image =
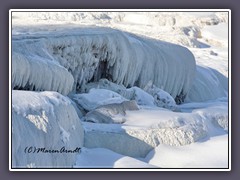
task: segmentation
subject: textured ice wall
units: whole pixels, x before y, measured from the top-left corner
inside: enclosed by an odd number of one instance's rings
[[[85,84],[89,82],[97,81],[102,78],[106,78],[111,81],[118,84],[122,84],[127,87],[137,86],[141,88],[145,87],[150,80],[154,85],[168,92],[175,98],[184,99],[189,90],[195,75],[195,60],[192,54],[188,49],[181,46],[159,41],[139,37],[132,34],[124,33],[120,31],[104,28],[83,28],[81,29],[70,29],[68,30],[28,35],[13,35],[13,42],[14,45],[13,52],[18,51],[23,57],[28,56],[29,53],[36,54],[41,57],[45,57],[45,61],[57,62],[66,69],[73,75],[74,81],[73,89],[78,90]],[[22,78],[23,74],[19,72],[18,67],[13,67],[17,69],[13,72],[17,80],[13,81],[13,86],[18,82],[18,78]],[[60,83],[63,84],[69,80],[67,79]],[[32,72],[40,76],[41,73],[36,72]],[[45,81],[45,79],[41,80],[37,79],[34,81]],[[40,89],[45,89],[40,84]]]
[[[33,167],[42,167],[46,168],[57,167],[70,167],[74,164],[77,153],[76,148],[82,147],[83,143],[84,134],[82,126],[74,108],[71,104],[71,101],[67,98],[55,92],[41,92],[19,91],[13,90],[12,93],[12,167],[20,168]],[[61,148],[65,148],[65,150],[76,150],[76,153],[65,153],[64,151],[61,153],[45,153],[41,152],[37,153],[37,148],[46,148],[46,150],[61,150]],[[36,152],[34,152],[36,147]]]
[[[42,43],[38,42],[33,43],[26,41],[21,42],[14,42],[12,52],[12,88],[14,89],[37,90],[35,91],[47,90],[56,91],[65,95],[69,93],[72,89],[74,80],[71,74],[62,66],[57,62],[53,60],[51,56],[47,54],[46,50],[44,48]]]

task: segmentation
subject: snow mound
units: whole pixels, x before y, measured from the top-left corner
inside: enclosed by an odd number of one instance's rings
[[[150,82],[145,86],[143,90],[135,86],[131,88],[126,88],[122,85],[119,85],[111,82],[106,79],[101,79],[97,82],[94,82],[86,84],[82,89],[83,92],[88,92],[93,88],[102,89],[106,89],[117,93],[129,100],[135,100],[139,106],[156,106],[165,108],[173,110],[177,109],[175,101],[171,95],[170,94],[155,86]]]
[[[76,163],[74,167],[75,168],[156,168],[156,166],[152,165],[150,165],[142,161],[126,156],[119,154],[107,149],[101,148],[96,148],[92,149],[82,148],[82,152],[78,155]]]
[[[217,46],[228,47],[228,24],[226,23],[219,23],[219,24],[212,26],[207,26],[202,29],[202,35],[206,40],[209,44]]]
[[[31,166],[39,168],[55,167],[70,168],[74,164],[76,156],[78,152],[75,148],[81,148],[83,145],[84,132],[82,126],[73,106],[71,105],[71,101],[67,98],[56,92],[40,92],[42,93],[34,92],[13,90],[12,94],[12,163],[13,167],[24,168]],[[76,150],[76,153],[67,153],[63,151],[63,149],[72,151]],[[47,153],[45,152],[50,150],[53,151],[61,151],[63,152]],[[38,150],[38,148],[45,148],[45,150]]]
[[[137,87],[133,87],[126,90],[132,92],[131,94],[133,95],[131,99],[136,101],[138,105],[153,106],[154,106],[154,98],[149,94],[143,90]]]
[[[173,128],[169,127],[161,128],[132,128],[134,129],[129,128],[117,130],[111,127],[101,126],[105,124],[95,124],[91,123],[91,125],[87,125],[84,123],[85,132],[84,141],[84,147],[91,148],[96,148],[100,147],[102,148],[106,148],[121,154],[133,157],[145,157],[149,151],[150,151],[155,147],[161,143],[176,146],[188,144],[195,142],[207,135],[206,131],[197,123],[191,125],[180,128]],[[106,129],[100,129],[104,127],[111,131],[106,131]]]
[[[73,99],[86,110],[89,111],[93,110],[100,106],[110,104],[117,103],[121,103],[124,101],[126,101],[127,100],[120,95],[112,91],[104,89],[92,89],[88,92],[90,93],[77,94],[73,95]]]
[[[225,105],[218,105],[210,107],[207,109],[200,109],[192,111],[198,114],[204,118],[209,120],[211,124],[212,123],[215,126],[224,129],[227,133],[228,129],[228,111],[227,104]]]
[[[125,122],[121,124],[103,124],[84,122],[83,126],[85,130],[85,135],[84,146],[90,148],[106,148],[121,154],[133,157],[145,157],[147,153],[160,144],[164,144],[174,146],[181,146],[193,143],[209,136],[214,136],[225,133],[228,128],[228,110],[225,102],[217,103],[216,102],[207,104],[202,103],[190,104],[180,107],[182,111],[186,111],[188,105],[191,107],[197,107],[189,112],[174,112],[164,109],[159,109],[143,108],[137,111],[127,111],[124,117]],[[111,119],[115,119],[114,115],[112,115]]]
[[[81,92],[85,92],[88,93],[92,88],[99,89],[106,89],[114,92],[119,94],[125,98],[129,100],[133,98],[133,91],[128,91],[126,87],[125,87],[121,84],[117,84],[110,81],[104,78],[96,82],[91,82],[86,84],[81,88]]]
[[[195,102],[212,100],[223,97],[227,97],[228,95],[228,78],[223,75],[216,70],[215,69],[199,66],[197,66],[197,70],[196,77],[190,90],[187,96],[186,101],[190,101]]]
[[[84,116],[84,121],[98,123],[123,123],[126,121],[124,117],[126,115],[126,111],[139,110],[139,109],[135,101],[124,101],[124,102],[117,104],[110,104],[101,106],[90,112],[86,114],[85,118]]]
[[[64,30],[33,33],[28,35],[16,34],[13,35],[13,44],[17,44],[13,50],[25,57],[33,53],[37,54],[41,57],[49,55],[47,60],[45,57],[45,61],[50,61],[50,56],[52,61],[56,61],[70,72],[74,79],[73,90],[80,90],[83,85],[90,82],[95,82],[103,78],[105,78],[117,84],[122,84],[126,87],[130,87],[137,86],[143,89],[149,81],[153,81],[153,84],[167,92],[174,98],[178,96],[184,97],[188,92],[192,84],[196,69],[195,60],[192,54],[187,48],[169,43],[141,37],[120,31],[107,28],[68,28]],[[40,81],[46,81],[44,79]]]
[[[148,154],[145,159],[145,162],[149,162],[147,163],[164,168],[228,168],[228,135],[222,135],[220,136],[211,137],[208,141],[194,143],[194,144],[178,147],[174,147],[162,144],[157,147]]]
[[[177,110],[176,103],[172,96],[170,94],[159,88],[158,88],[155,86],[150,82],[149,82],[144,89],[144,90],[150,94],[154,97],[154,103],[156,106],[165,108],[173,110]],[[176,97],[178,104],[182,103],[182,98],[180,97]]]

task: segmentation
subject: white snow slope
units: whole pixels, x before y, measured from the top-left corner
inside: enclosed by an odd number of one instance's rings
[[[190,113],[188,108],[183,106],[182,110],[186,109],[186,112],[173,112],[165,109],[149,107],[151,108],[142,107],[140,110],[131,111],[127,111],[125,115],[116,115],[110,118],[115,119],[123,119],[121,124],[103,124],[84,122],[83,126],[85,130],[84,142],[84,146],[88,148],[97,148],[99,147],[106,148],[121,154],[133,157],[145,157],[149,151],[161,144],[165,144],[173,146],[182,146],[196,142],[204,138],[227,133],[228,129],[228,110],[225,102],[204,104],[200,106],[197,104],[188,104],[191,108]],[[192,108],[195,106],[194,111]]]
[[[56,92],[34,92],[13,90],[12,93],[12,155],[12,166],[25,168],[28,167],[39,167],[43,168],[56,167],[60,167],[64,168],[68,167],[72,167],[75,162],[75,159],[78,152],[72,153],[46,153],[39,151],[38,153],[38,148],[46,148],[46,150],[57,150],[59,151],[63,148],[74,151],[77,147],[81,148],[83,145],[84,132],[76,112],[69,99]]]
[[[153,165],[164,168],[224,168],[228,166],[228,135],[217,136],[213,137],[206,141],[180,147],[174,147],[166,145],[160,145],[148,154],[145,159],[147,163],[148,162]]]
[[[77,168],[157,168],[153,165],[151,165],[142,161],[126,156],[121,155],[107,149],[99,148],[91,149],[83,148],[81,153],[77,158],[77,159],[76,163],[74,167]]]

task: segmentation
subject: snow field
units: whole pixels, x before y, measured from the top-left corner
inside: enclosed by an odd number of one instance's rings
[[[106,148],[121,154],[133,157],[145,157],[149,151],[160,144],[165,144],[173,146],[181,146],[193,143],[209,136],[214,136],[228,132],[228,110],[224,103],[214,103],[207,106],[198,108],[190,112],[183,113],[170,111],[163,109],[142,108],[136,111],[126,111],[126,115],[120,117],[124,119],[121,124],[104,124],[84,122],[83,126],[85,130],[85,135],[84,146],[88,148]],[[115,115],[118,119],[118,115]]]
[[[211,137],[209,140],[203,142],[199,142],[185,146],[175,147],[170,146],[166,145],[160,145],[150,152],[146,157],[144,161],[149,163],[149,164],[164,168],[228,168],[228,135],[222,135],[220,136]]]
[[[77,158],[77,159],[76,163],[74,167],[77,168],[156,168],[156,166],[152,165],[128,156],[124,156],[110,150],[102,148],[97,148],[91,149],[83,148],[81,153]]]

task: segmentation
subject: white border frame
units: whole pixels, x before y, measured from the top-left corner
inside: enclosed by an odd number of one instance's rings
[[[9,171],[231,171],[231,10],[229,9],[10,9],[9,12]],[[12,40],[12,12],[65,12],[70,11],[68,12],[74,11],[74,12],[78,11],[87,12],[106,12],[110,11],[114,12],[129,12],[127,11],[136,12],[175,12],[228,12],[228,51],[228,92],[229,98],[228,96],[229,124],[228,140],[229,146],[229,155],[228,153],[229,161],[229,167],[225,169],[216,168],[196,169],[198,168],[190,169],[185,168],[183,169],[174,169],[176,168],[168,169],[147,169],[149,168],[143,169],[120,169],[116,168],[96,169],[98,168],[90,169],[81,169],[75,168],[71,169],[57,168],[51,167],[53,168],[30,169],[32,168],[19,169],[13,168],[11,166],[12,159],[11,154],[12,146],[11,148],[12,140],[11,142],[12,126],[12,105],[11,107],[12,99],[12,95],[11,84],[12,82],[11,77],[11,73]]]

